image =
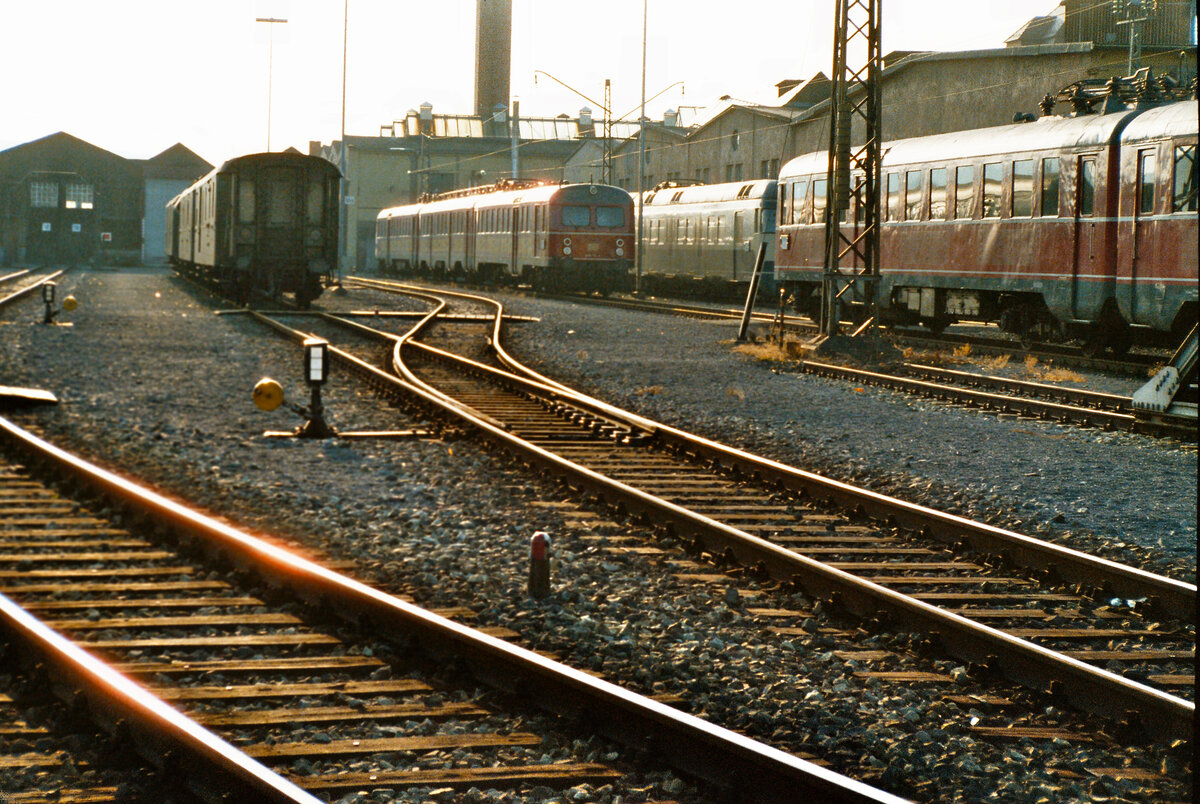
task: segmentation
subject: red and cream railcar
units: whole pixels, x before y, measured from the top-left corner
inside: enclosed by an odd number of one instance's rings
[[[523,283],[546,289],[573,289],[606,292],[627,288],[634,249],[632,198],[619,188],[592,184],[539,185],[485,192],[454,193],[430,201],[382,210],[377,219],[376,256],[381,270],[449,278],[459,277],[490,283]]]
[[[1117,230],[1116,293],[1117,310],[1125,322],[1184,334],[1197,320],[1198,213],[1197,202],[1197,101],[1189,101],[1147,110],[1131,121],[1122,134]]]
[[[1076,336],[1097,347],[1127,348],[1131,323],[1169,329],[1176,318],[1195,315],[1197,273],[1194,237],[1189,259],[1185,248],[1154,271],[1190,281],[1190,290],[1163,296],[1156,316],[1119,304],[1120,221],[1135,192],[1124,136],[1130,127],[1167,163],[1166,150],[1187,146],[1184,118],[1190,114],[1190,142],[1195,144],[1195,101],[1150,112],[1134,111],[1067,118],[1051,117],[1032,122],[897,141],[884,146],[879,303],[883,316],[898,322],[921,322],[936,330],[958,319],[992,320],[1027,338],[1057,340]],[[802,306],[814,307],[820,293],[827,198],[825,152],[795,158],[781,170],[776,272],[781,283],[791,286]],[[1165,214],[1166,194],[1180,168],[1173,164],[1155,170],[1154,210]],[[1136,298],[1151,269],[1136,277],[1136,267],[1125,281],[1127,298]],[[1180,131],[1170,136],[1154,134],[1169,116]],[[1144,230],[1146,240],[1174,230],[1170,225]],[[853,208],[842,225],[851,228],[859,215]],[[1136,123],[1147,114],[1145,128]]]

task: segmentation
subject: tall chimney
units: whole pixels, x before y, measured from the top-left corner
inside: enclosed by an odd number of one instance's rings
[[[508,108],[510,89],[512,18],[512,0],[477,0],[476,43],[475,113],[486,121],[491,116],[493,108],[498,105]]]

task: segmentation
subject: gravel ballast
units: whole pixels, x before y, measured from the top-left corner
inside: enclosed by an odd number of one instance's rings
[[[308,400],[298,376],[299,352],[241,316],[215,317],[202,296],[155,270],[75,272],[59,283],[81,301],[70,328],[38,326],[39,305],[31,301],[0,323],[0,384],[44,386],[61,397],[61,405],[15,416],[66,447],[78,449],[245,524],[284,535],[358,563],[357,573],[432,605],[467,605],[479,611],[479,624],[512,627],[529,647],[545,649],[639,691],[674,693],[690,711],[789,750],[808,751],[840,770],[915,799],[949,801],[1147,800],[1133,781],[1089,773],[1091,768],[1151,767],[1173,778],[1180,801],[1190,795],[1191,764],[1157,745],[1111,753],[1079,743],[981,741],[969,732],[968,721],[992,713],[966,711],[916,686],[899,689],[856,678],[844,650],[903,649],[908,636],[868,636],[846,643],[854,628],[800,595],[784,599],[748,580],[726,586],[687,585],[663,571],[662,559],[606,550],[629,526],[577,518],[569,494],[464,441],[304,442],[262,439],[263,429],[289,429],[299,422],[283,411],[265,415],[250,404],[251,387],[264,374],[278,378],[294,401]],[[777,459],[932,506],[981,518],[1192,581],[1195,575],[1196,452],[1151,439],[1006,418],[801,375],[731,351],[732,326],[516,297],[508,312],[541,316],[541,323],[510,326],[509,350],[557,379],[653,418]],[[333,424],[344,429],[385,429],[412,423],[352,384],[335,377],[324,397]],[[554,595],[538,604],[525,598],[527,538],[537,529],[552,532],[556,559]],[[759,605],[807,610],[806,636],[766,638],[747,608]],[[329,307],[387,306],[384,297],[358,293],[321,299]],[[1047,724],[1072,718],[1035,699],[1028,703]],[[928,669],[953,675],[956,663],[934,657]]]

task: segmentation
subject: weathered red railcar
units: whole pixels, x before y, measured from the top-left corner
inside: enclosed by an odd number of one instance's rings
[[[497,283],[523,283],[542,289],[572,289],[605,292],[627,289],[634,250],[633,205],[630,195],[619,188],[593,184],[558,185],[548,184],[518,185],[503,183],[492,188],[454,192],[423,202],[386,209],[377,216],[376,255],[380,270]]]
[[[1081,338],[1088,346],[1123,351],[1131,341],[1131,326],[1184,331],[1195,323],[1197,306],[1196,193],[1197,103],[1189,100],[1153,109],[1073,117],[1048,117],[1032,122],[896,141],[885,145],[883,163],[879,307],[884,318],[903,323],[920,322],[936,330],[959,319],[998,321],[1004,329],[1030,339]],[[825,153],[813,153],[792,160],[781,170],[775,275],[791,288],[802,308],[817,310],[821,281],[827,199]],[[860,216],[853,207],[841,225],[852,229]]]

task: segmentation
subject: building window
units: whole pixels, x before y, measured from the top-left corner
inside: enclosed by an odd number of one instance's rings
[[[30,182],[30,203],[32,207],[39,208],[56,208],[58,205],[58,184],[51,182]]]
[[[771,179],[777,177],[779,170],[779,159],[763,160],[760,164],[760,174],[759,178],[766,179]]]
[[[729,182],[742,181],[743,165],[740,163],[726,165],[726,174],[725,181]]]
[[[1012,217],[1033,217],[1033,172],[1034,160],[1029,160],[1017,160],[1013,162]]]
[[[1144,151],[1139,154],[1138,176],[1139,186],[1139,214],[1154,214],[1156,168],[1156,154],[1152,151]]]
[[[1044,217],[1058,216],[1060,189],[1060,167],[1058,158],[1045,158],[1042,164],[1041,197],[1041,205],[1040,214]]]
[[[738,150],[740,143],[740,134],[738,130],[734,129],[730,136],[730,143],[731,149],[735,151]]]
[[[1001,214],[1001,194],[1003,178],[1003,163],[990,163],[983,166],[983,189],[982,194],[984,218],[999,218]]]
[[[94,192],[91,184],[72,183],[67,185],[65,189],[65,208],[72,209],[92,209],[94,205]]]
[[[1172,207],[1173,212],[1197,211],[1197,163],[1196,156],[1197,146],[1193,145],[1175,147],[1174,170],[1174,185]]]

